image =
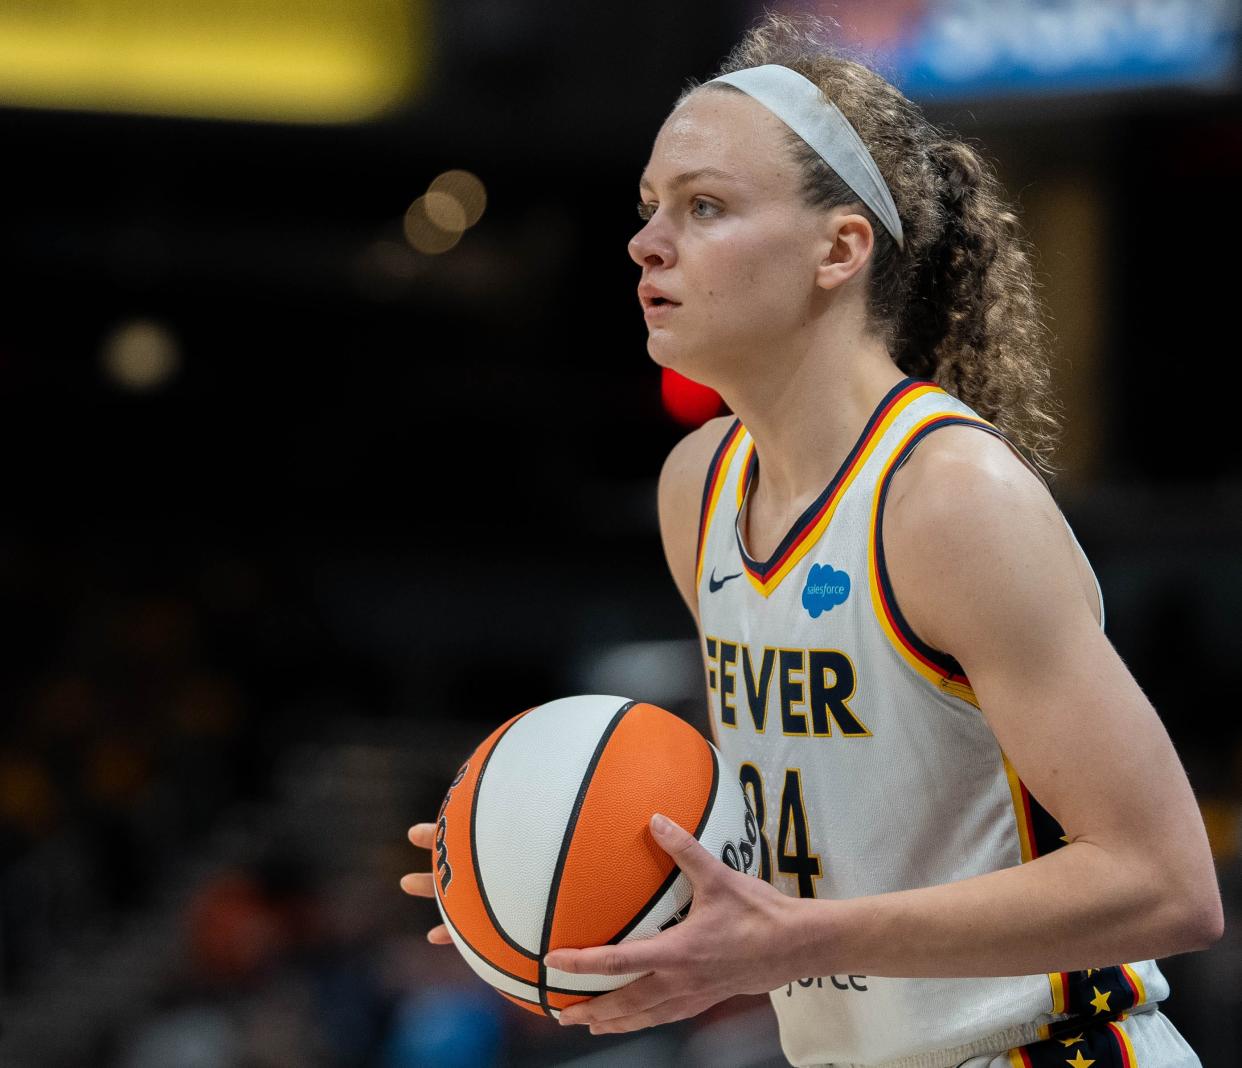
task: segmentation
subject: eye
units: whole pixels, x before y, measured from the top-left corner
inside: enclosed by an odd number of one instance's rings
[[[655,212],[655,206],[640,201],[637,205],[637,212],[640,219],[647,222]]]
[[[696,197],[692,199],[692,213],[698,218],[708,218],[720,213],[720,207],[715,204],[700,197]],[[695,210],[701,206],[711,209],[708,214],[700,214]]]

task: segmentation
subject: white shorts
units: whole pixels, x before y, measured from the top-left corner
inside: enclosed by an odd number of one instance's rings
[[[1098,1024],[1085,1026],[1068,1034],[1032,1043],[997,1054],[974,1057],[962,1063],[959,1068],[1062,1068],[1067,1064],[1094,1062],[1092,1068],[1202,1068],[1199,1057],[1154,1003],[1149,1008]]]

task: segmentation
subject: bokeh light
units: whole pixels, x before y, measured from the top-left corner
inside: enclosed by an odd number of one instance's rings
[[[430,183],[428,192],[448,195],[460,205],[464,214],[464,228],[476,225],[486,208],[487,196],[485,188],[481,180],[471,172],[456,169],[443,172]]]
[[[663,368],[661,386],[662,401],[665,411],[680,424],[696,428],[719,413],[722,403],[720,395],[714,390],[690,379],[669,368]]]
[[[161,324],[147,320],[133,320],[121,325],[105,338],[101,352],[101,361],[106,374],[117,384],[132,391],[146,391],[156,389],[166,384],[179,370],[182,362],[180,348],[174,335]]]
[[[427,191],[415,201],[406,212],[404,227],[406,239],[415,250],[428,254],[439,254],[447,251],[457,244],[463,232],[475,224],[482,215],[486,205],[486,193],[482,182],[472,173],[462,170],[450,170],[440,174],[431,182]]]
[[[404,230],[407,241],[417,251],[433,255],[445,252],[456,246],[462,235],[463,230],[448,230],[439,225],[429,212],[426,194],[415,200],[406,213],[404,221]]]

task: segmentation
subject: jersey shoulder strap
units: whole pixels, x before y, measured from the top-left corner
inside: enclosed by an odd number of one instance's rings
[[[695,582],[696,589],[701,585],[703,558],[711,522],[722,496],[728,474],[743,438],[747,436],[740,418],[735,418],[726,431],[713,455],[706,474],[700,511],[696,551]]]

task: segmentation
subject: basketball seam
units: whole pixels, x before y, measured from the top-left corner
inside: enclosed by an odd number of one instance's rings
[[[617,944],[636,928],[646,917],[668,891],[681,873],[679,868],[675,863],[667,877],[649,900],[625,926],[618,933],[608,940],[607,944]],[[694,833],[695,840],[699,840],[705,830],[712,811],[717,792],[720,775],[719,757],[712,746],[712,781],[703,811]]]
[[[445,923],[463,944],[482,961],[496,971],[508,978],[532,988],[536,987],[536,982],[522,977],[499,966],[491,960],[467,939],[462,933],[459,927],[450,920],[445,913],[441,915]]]
[[[548,1002],[547,971],[544,958],[548,952],[559,886],[579,816],[595,771],[612,736],[623,718],[638,702],[631,700],[620,707],[604,731],[584,772],[577,795],[566,825],[562,842],[550,886],[538,957],[538,985],[541,1005],[548,1016],[552,1016],[552,1008]]]
[[[442,915],[445,924],[469,950],[489,967],[502,975],[535,991],[538,984],[534,981],[526,979],[497,965],[468,940],[451,920]],[[612,989],[573,989],[546,985],[548,993],[582,996],[606,993]],[[534,1006],[540,1003],[536,1000],[524,999]],[[510,990],[503,992],[515,997]]]
[[[528,959],[533,960],[539,959],[536,955],[514,940],[500,923],[492,908],[486,892],[478,856],[476,830],[477,810],[485,773],[488,765],[506,735],[527,713],[523,713],[514,718],[496,740],[480,767],[471,801],[470,824],[470,851],[479,897],[494,928],[506,944]]]
[[[563,988],[546,985],[547,993],[553,993],[577,996],[594,996],[612,992],[615,987],[591,989],[582,988],[578,989]]]

